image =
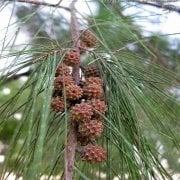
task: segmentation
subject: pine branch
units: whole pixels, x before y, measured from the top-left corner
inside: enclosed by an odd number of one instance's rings
[[[32,69],[30,69],[30,70],[23,73],[17,74],[14,75],[7,78],[7,76],[1,77],[1,79],[6,78],[6,80],[5,80],[0,84],[2,85],[6,84],[10,82],[18,79],[23,76],[28,76],[32,73]]]
[[[155,56],[156,58],[155,60],[164,67],[168,69],[170,69],[169,65],[166,63],[166,61],[158,51],[154,48],[150,42],[146,41],[144,41],[144,43]],[[113,3],[112,6],[119,16],[123,19],[124,19],[126,18],[120,10],[117,4]],[[139,39],[143,39],[143,36],[136,30],[135,29],[136,34]],[[131,22],[127,21],[127,23],[131,25]]]
[[[173,5],[160,3],[156,2],[158,3],[145,2],[145,1],[134,0],[133,2],[136,2],[140,4],[152,6],[154,7],[163,9],[176,12],[179,13],[180,13],[180,7],[178,7]]]
[[[71,11],[70,8],[62,6],[59,5],[59,3],[55,4],[48,3],[44,2],[40,2],[35,0],[2,0],[5,2],[11,2],[15,3],[16,2],[20,3],[24,3],[36,5],[47,6],[56,8],[60,8],[68,11]]]
[[[70,125],[70,131],[68,137],[67,144],[65,147],[65,170],[64,179],[67,180],[72,180],[73,178],[73,174],[75,157],[77,141],[77,130],[76,124],[75,122],[71,122]],[[71,32],[73,44],[73,48],[75,48],[78,52],[79,50],[79,32],[77,19],[75,13],[75,3],[78,1],[76,0],[74,2],[73,0],[70,6],[71,10]],[[80,83],[79,82],[79,64],[73,67],[73,71],[72,74],[76,84]]]

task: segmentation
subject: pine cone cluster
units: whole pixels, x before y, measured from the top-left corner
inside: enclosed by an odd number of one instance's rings
[[[104,115],[107,109],[106,105],[104,100],[102,100],[103,94],[103,87],[102,89],[103,82],[101,78],[100,79],[100,74],[94,64],[89,70],[85,69],[84,70],[83,72],[85,76],[85,80],[81,82],[81,86],[83,90],[83,96],[88,104],[91,106],[93,114],[90,119],[82,120],[84,121],[79,121],[78,130],[78,142],[83,148],[81,155],[82,158],[88,162],[93,163],[98,163],[103,162],[106,158],[106,153],[105,149],[99,146],[92,145],[96,140],[96,139],[100,137],[102,133],[104,128],[102,115]]]
[[[97,45],[98,41],[94,35],[91,31],[87,30],[82,33],[82,35],[80,38],[80,45],[79,50],[72,48],[66,52],[64,57],[63,62],[58,65],[56,70],[54,84],[54,91],[53,96],[51,102],[51,110],[57,113],[64,111],[66,105],[69,110],[70,116],[69,116],[71,121],[76,124],[77,128],[77,137],[78,145],[82,146],[82,150],[81,157],[85,160],[91,163],[95,163],[102,162],[106,159],[106,151],[102,147],[93,145],[91,144],[96,142],[96,139],[100,137],[102,133],[104,128],[102,114],[104,115],[107,108],[105,103],[102,99],[103,95],[103,82],[100,76],[99,70],[97,68],[94,64],[81,69],[82,71],[82,77],[85,77],[85,79],[78,79],[79,85],[76,79],[75,80],[71,74],[71,69],[80,63],[80,55],[86,52],[90,48]]]

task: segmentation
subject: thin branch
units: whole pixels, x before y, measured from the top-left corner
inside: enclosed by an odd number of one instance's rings
[[[71,10],[72,8],[71,13],[71,32],[73,44],[73,47],[77,49],[78,50],[79,35],[79,29],[77,19],[75,12],[75,8],[74,6],[76,2],[75,0],[74,0],[71,5]]]
[[[75,123],[73,122],[71,122],[70,127],[68,138],[68,141],[66,146],[65,147],[65,167],[64,180],[72,180],[73,178],[74,165],[75,157],[77,142],[77,128]]]
[[[76,11],[75,6],[76,0],[74,0],[71,5],[71,10],[72,8],[71,13],[71,32],[73,44],[73,48],[75,48],[78,52],[79,50],[80,44],[79,42],[79,38],[80,36],[78,23],[77,18],[75,12]],[[78,64],[74,66],[73,69],[72,76],[73,74],[74,79],[76,84],[79,84],[79,64]]]
[[[152,6],[158,8],[165,9],[170,11],[174,11],[175,12],[180,13],[180,7],[175,6],[170,4],[156,3],[142,1],[136,0],[132,1],[140,4]]]
[[[145,40],[143,41],[144,43],[155,56],[155,58],[156,62],[157,62],[164,67],[171,70],[170,66],[166,63],[166,61],[162,55],[157,51],[149,41],[145,41]],[[118,4],[113,3],[111,4],[114,9],[121,18],[124,19],[126,18],[120,10],[118,6],[116,5]],[[139,32],[135,30],[136,34],[139,39],[144,39],[140,33]],[[178,83],[180,82],[179,79],[175,78]],[[131,22],[128,21],[127,23],[131,25]]]
[[[73,178],[74,165],[75,157],[77,142],[77,124],[74,122],[70,122],[70,129],[68,137],[67,144],[65,147],[65,170],[64,179],[67,180],[72,180]],[[75,3],[78,1],[74,0],[71,4],[70,6],[71,10],[71,32],[73,44],[73,48],[75,48],[78,52],[79,50],[79,31],[78,24],[75,12]],[[79,64],[73,67],[73,70],[72,75],[74,79],[76,84],[79,84]]]
[[[65,9],[63,10],[71,11],[71,9],[67,7],[61,6],[58,4],[60,3],[54,4],[43,2],[38,1],[34,0],[2,0],[5,2],[14,2],[12,3],[16,2],[21,3],[25,3],[34,5],[38,5],[51,7]]]
[[[164,67],[170,69],[169,65],[166,63],[166,61],[160,53],[154,48],[150,42],[146,41],[144,41],[144,43],[155,56],[156,57],[156,61]],[[126,18],[120,10],[117,4],[115,3],[113,3],[112,6],[119,16],[123,19],[124,19]],[[135,31],[138,38],[140,39],[144,39],[140,33],[138,31],[134,30]],[[130,25],[131,25],[131,22],[129,21],[126,22]]]

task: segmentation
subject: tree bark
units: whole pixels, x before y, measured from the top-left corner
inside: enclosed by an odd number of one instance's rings
[[[73,178],[74,167],[75,157],[77,142],[77,126],[76,122],[70,122],[70,128],[66,146],[65,147],[65,170],[64,179],[67,180],[72,180]],[[73,45],[72,47],[79,51],[79,31],[77,19],[75,13],[75,3],[78,1],[74,0],[71,4],[70,6],[71,10],[71,33],[72,37]],[[79,64],[78,64],[73,67],[72,75],[74,79],[76,84],[79,84]]]
[[[70,127],[70,131],[68,136],[68,140],[67,144],[65,148],[65,170],[64,179],[67,180],[71,180],[73,179],[73,175],[74,167],[75,156],[77,141],[77,135],[76,124],[73,122],[71,122]]]

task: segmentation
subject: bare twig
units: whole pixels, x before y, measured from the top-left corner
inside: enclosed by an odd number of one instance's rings
[[[73,170],[75,158],[76,149],[77,141],[77,126],[75,122],[70,122],[70,129],[68,137],[67,144],[65,147],[65,170],[64,179],[67,180],[72,180],[73,178]],[[71,32],[73,44],[73,48],[75,48],[78,52],[79,50],[79,31],[78,24],[75,12],[75,3],[78,1],[74,0],[71,4],[70,6],[71,10]],[[73,67],[73,71],[72,74],[76,84],[80,83],[79,82],[79,64]]]
[[[144,1],[134,0],[133,2],[139,3],[139,4],[152,6],[158,8],[164,9],[169,11],[173,11],[179,13],[180,13],[180,7],[175,6],[170,4],[166,4],[155,2],[157,3],[152,2],[148,2]]]
[[[71,11],[71,9],[67,7],[61,6],[60,7],[59,3],[55,4],[48,3],[34,0],[2,0],[5,2],[10,2],[15,3],[16,2],[20,3],[24,3],[36,5],[47,6],[56,8],[60,8],[68,11]]]

